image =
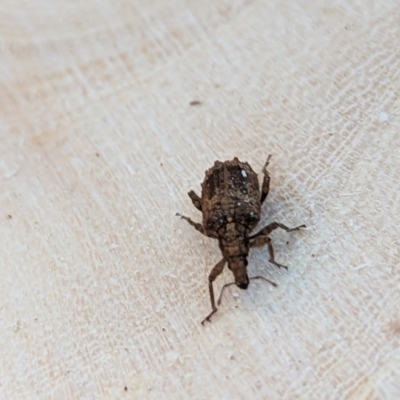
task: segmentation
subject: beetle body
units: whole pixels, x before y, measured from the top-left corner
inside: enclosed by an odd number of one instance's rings
[[[222,162],[216,161],[213,167],[206,171],[205,178],[202,184],[202,195],[201,199],[203,219],[203,225],[208,235],[218,239],[220,249],[228,264],[228,268],[233,272],[237,286],[243,289],[247,288],[249,282],[246,271],[247,261],[249,250],[249,235],[261,218],[261,200],[260,187],[257,175],[247,162],[240,162],[237,157],[231,161]]]
[[[305,227],[305,224],[294,228],[289,228],[283,224],[275,222],[268,225],[255,234],[250,234],[261,218],[261,207],[269,192],[270,177],[267,168],[270,155],[263,169],[263,180],[261,188],[256,174],[248,163],[239,161],[237,157],[230,161],[221,162],[216,160],[213,167],[206,171],[204,180],[202,184],[202,193],[200,198],[193,190],[188,193],[195,207],[202,212],[203,218],[202,224],[196,223],[188,217],[177,214],[187,221],[196,229],[206,236],[218,239],[219,247],[223,257],[221,261],[215,265],[209,275],[209,288],[212,311],[202,322],[209,321],[211,316],[217,311],[215,304],[212,282],[221,274],[226,263],[234,276],[236,285],[242,289],[247,289],[249,282],[247,271],[247,259],[250,248],[257,247],[267,244],[270,256],[269,261],[279,267],[287,267],[275,262],[271,240],[267,235],[278,227],[290,232]],[[250,279],[264,279],[276,286],[276,284],[262,277],[257,276]]]

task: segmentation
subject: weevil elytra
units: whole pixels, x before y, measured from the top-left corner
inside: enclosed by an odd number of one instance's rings
[[[212,312],[201,322],[210,321],[211,316],[217,311],[214,297],[213,282],[222,272],[226,262],[234,276],[236,285],[242,289],[247,289],[249,282],[247,271],[247,259],[250,248],[259,247],[267,244],[269,253],[269,262],[279,267],[287,267],[275,261],[272,243],[268,235],[275,229],[280,228],[288,232],[295,231],[307,226],[301,225],[294,228],[290,228],[278,222],[273,222],[256,233],[251,234],[261,217],[261,206],[264,202],[268,194],[270,185],[270,176],[267,169],[271,156],[270,154],[263,168],[263,180],[261,189],[256,174],[248,163],[239,161],[237,157],[230,161],[221,162],[215,161],[214,166],[207,170],[202,185],[202,194],[200,198],[192,189],[188,194],[193,204],[203,214],[203,224],[197,223],[189,218],[178,213],[177,215],[189,222],[194,228],[206,236],[217,239],[223,258],[214,266],[209,275],[209,289]],[[257,276],[249,279],[263,279],[276,286],[276,284],[263,277]],[[220,304],[221,296],[217,303]],[[226,284],[223,288],[232,284]]]

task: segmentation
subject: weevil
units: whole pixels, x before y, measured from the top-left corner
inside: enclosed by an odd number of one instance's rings
[[[230,161],[225,162],[215,161],[214,166],[207,170],[202,185],[201,198],[192,190],[187,193],[196,209],[202,212],[203,218],[202,224],[195,222],[188,217],[177,213],[176,215],[184,219],[197,230],[204,235],[218,240],[219,246],[223,257],[214,267],[208,276],[210,298],[212,310],[210,314],[205,317],[202,324],[210,320],[211,316],[217,312],[214,295],[213,282],[222,272],[226,263],[234,276],[235,282],[225,285],[222,289],[218,304],[220,304],[223,288],[235,283],[240,289],[247,289],[249,282],[247,271],[249,248],[260,247],[267,244],[269,253],[269,262],[279,267],[288,268],[275,261],[272,242],[268,235],[275,229],[280,228],[288,232],[296,231],[307,226],[303,224],[294,228],[290,228],[278,222],[271,223],[255,233],[251,233],[261,219],[261,207],[268,195],[270,186],[270,176],[267,170],[271,156],[269,155],[263,169],[263,181],[260,189],[257,175],[248,163],[239,161],[237,157]],[[249,279],[263,279],[275,286],[277,284],[261,276],[257,276]]]

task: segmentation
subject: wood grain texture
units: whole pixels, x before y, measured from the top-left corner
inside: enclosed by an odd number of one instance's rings
[[[0,0],[0,247],[0,399],[20,399],[400,399],[400,276],[399,267],[400,199],[400,10],[398,1],[224,0],[100,1]],[[275,220],[292,226],[305,223],[308,229],[292,235],[277,231],[273,236],[277,261],[290,266],[288,273],[269,265],[266,249],[253,250],[249,259],[249,274],[268,277],[280,286],[274,290],[263,282],[252,282],[247,292],[229,288],[212,323],[204,327],[199,324],[209,309],[206,277],[219,258],[217,242],[200,236],[188,224],[173,215],[178,211],[199,221],[201,217],[186,194],[191,189],[198,191],[205,172],[215,161],[240,157],[258,172],[271,152],[271,190],[263,210],[262,225]],[[232,279],[227,270],[217,282],[216,290]],[[201,104],[194,107],[188,104],[197,99]]]

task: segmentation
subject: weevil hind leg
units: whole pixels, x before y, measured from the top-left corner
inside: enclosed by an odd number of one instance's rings
[[[214,266],[210,273],[208,278],[209,282],[209,288],[210,300],[212,309],[211,313],[206,316],[201,323],[203,326],[206,321],[211,322],[210,320],[211,316],[215,314],[217,312],[217,308],[215,304],[215,300],[213,286],[213,281],[221,274],[226,263],[226,259],[224,258]]]
[[[188,195],[192,201],[193,205],[200,211],[202,211],[202,206],[201,199],[192,189],[189,193],[188,191]]]
[[[194,222],[193,220],[186,216],[182,215],[178,213],[175,214],[175,215],[180,217],[180,218],[185,220],[197,230],[201,233],[206,236],[208,236],[207,233],[202,225],[199,223]]]
[[[271,153],[268,157],[266,162],[262,170],[263,174],[264,174],[263,181],[261,189],[261,197],[260,199],[262,205],[268,195],[270,186],[270,178],[269,174],[267,170],[268,164],[269,166],[269,161],[272,156]]]

